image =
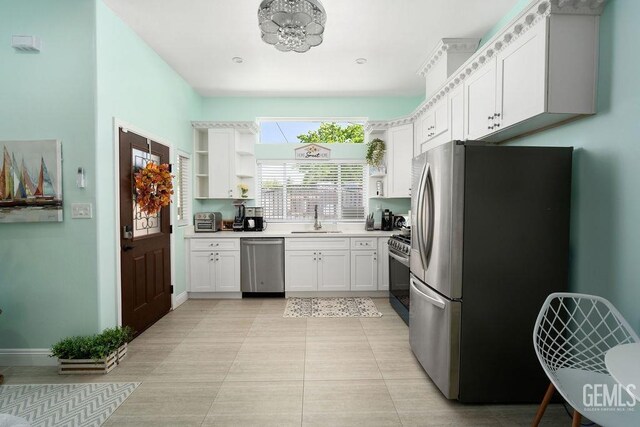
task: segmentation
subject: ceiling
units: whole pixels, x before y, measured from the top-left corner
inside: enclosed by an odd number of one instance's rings
[[[281,52],[261,40],[257,20],[258,0],[104,0],[106,4],[192,86],[203,96],[414,96],[424,94],[424,81],[415,73],[440,39],[446,37],[480,37],[514,6],[517,0],[322,0],[328,16],[323,43],[305,53]],[[355,60],[362,57],[369,61],[363,65],[356,64]],[[242,57],[245,62],[238,64],[233,62],[232,57]]]

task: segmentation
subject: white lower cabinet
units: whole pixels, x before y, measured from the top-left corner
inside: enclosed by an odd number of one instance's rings
[[[378,238],[378,291],[389,291],[389,264],[388,237]]]
[[[317,258],[317,251],[311,251],[296,250],[285,252],[285,291],[317,291],[318,287]]]
[[[285,252],[285,290],[290,291],[348,291],[350,287],[350,269],[349,250],[331,250],[303,251],[295,250]]]
[[[349,250],[323,250],[318,253],[318,291],[348,291],[350,288],[350,267]]]
[[[240,292],[240,252],[234,251],[222,251],[214,258],[215,284],[215,292]]]
[[[229,240],[223,242],[234,250],[202,250],[203,248],[210,247],[215,248],[218,241],[211,240],[211,244],[208,240],[204,240],[192,241],[191,248],[189,255],[189,292],[240,292],[240,251],[235,249],[239,244],[239,239]]]
[[[351,291],[374,291],[378,289],[378,254],[377,250],[355,250],[351,252]]]

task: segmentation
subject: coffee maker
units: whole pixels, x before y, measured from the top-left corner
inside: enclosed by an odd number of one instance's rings
[[[387,209],[385,209],[382,214],[381,223],[381,230],[384,231],[389,231],[393,230],[393,224],[394,220],[393,213]]]
[[[233,231],[243,231],[245,226],[246,210],[244,203],[239,203],[234,205],[236,209],[233,225],[232,227]]]
[[[263,207],[246,207],[246,213],[244,231],[263,231],[266,227],[266,223],[263,216]]]

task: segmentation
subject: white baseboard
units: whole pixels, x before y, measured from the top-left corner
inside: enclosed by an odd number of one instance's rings
[[[188,299],[242,299],[242,292],[188,292]]]
[[[285,295],[286,298],[293,297],[364,297],[381,298],[385,298],[389,296],[389,291],[287,291]]]
[[[53,366],[57,365],[57,359],[49,356],[51,353],[51,349],[0,349],[0,366]]]
[[[172,309],[176,310],[175,309],[188,300],[188,293],[185,291],[177,295],[173,295],[172,298],[173,298],[173,302]]]

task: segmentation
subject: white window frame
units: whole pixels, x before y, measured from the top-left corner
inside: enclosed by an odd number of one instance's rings
[[[369,183],[366,160],[357,159],[334,159],[322,161],[308,161],[292,159],[281,159],[277,160],[269,159],[267,160],[257,160],[257,169],[259,170],[260,164],[273,165],[281,165],[287,163],[311,164],[316,163],[323,164],[358,164],[363,166],[363,203],[364,217],[361,219],[326,219],[325,222],[348,223],[364,223],[369,209],[368,187]],[[298,219],[294,220],[290,219],[273,219],[267,218],[268,221],[274,223],[311,223],[315,220],[312,218],[302,220]],[[256,203],[259,205],[262,201],[262,192],[261,181],[259,178],[260,173],[256,173]]]
[[[175,199],[176,201],[175,214],[177,226],[187,226],[191,224],[192,210],[192,189],[193,191],[192,175],[193,163],[191,154],[185,152],[181,150],[176,150],[176,166],[175,185],[177,190]],[[180,159],[181,157],[187,160],[187,166],[186,177],[181,168],[182,163]],[[181,219],[178,210],[178,197],[182,199],[183,214]],[[182,183],[181,177],[186,178],[186,194],[181,190],[184,188],[179,188]]]

